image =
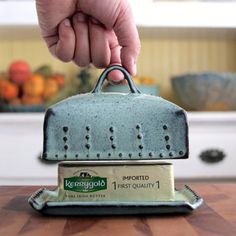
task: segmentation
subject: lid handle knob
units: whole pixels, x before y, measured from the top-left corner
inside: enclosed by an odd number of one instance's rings
[[[97,83],[92,93],[97,93],[101,92],[104,82],[107,77],[107,76],[110,72],[114,70],[118,70],[122,72],[124,76],[125,79],[127,80],[131,93],[135,93],[139,94],[141,93],[137,87],[136,86],[130,75],[127,70],[123,67],[118,65],[113,65],[104,70],[99,78]]]

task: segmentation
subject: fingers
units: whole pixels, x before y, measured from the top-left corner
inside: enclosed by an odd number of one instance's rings
[[[112,63],[120,63],[134,76],[136,72],[136,62],[140,49],[140,43],[138,33],[134,21],[131,9],[127,0],[103,0],[101,5],[101,1],[93,0],[68,1],[58,0],[53,0],[49,1],[43,0],[36,0],[39,22],[43,36],[52,54],[64,62],[74,60],[77,65],[82,66],[86,66],[91,62],[98,67],[105,67]],[[88,15],[102,23],[102,25],[95,22],[89,23],[89,26],[79,19],[78,11],[80,11],[87,15]],[[115,46],[110,46],[109,40],[107,38],[107,32],[114,30],[119,46]],[[68,18],[72,18],[73,28]],[[120,52],[119,45],[122,48]]]
[[[94,19],[89,19],[86,15],[79,12],[73,16],[72,23],[73,21],[73,28],[71,25],[69,20],[67,19],[61,22],[58,29],[59,37],[54,36],[47,39],[49,46],[51,52],[62,61],[67,62],[72,60],[78,65],[82,67],[88,66],[92,62],[96,67],[101,68],[106,67],[111,64],[120,64],[120,48],[118,44],[117,39],[114,32],[106,30],[99,22]],[[124,78],[119,72],[115,72],[119,76],[114,76],[118,81]]]
[[[139,37],[136,26],[135,25],[130,7],[128,5],[125,9],[124,5],[123,7],[121,7],[120,13],[114,26],[114,30],[116,34],[119,43],[122,48],[121,51],[121,57],[122,65],[129,71],[131,75],[135,75],[136,73],[136,61],[140,51],[140,42]]]
[[[111,56],[108,39],[108,34],[104,27],[94,19],[90,18],[89,24],[89,28],[90,48],[91,62],[98,68],[103,68],[108,66],[110,62],[110,58]]]
[[[72,60],[74,56],[75,44],[75,36],[73,28],[72,29],[70,21],[69,19],[65,19],[59,24],[58,33],[59,36],[58,41],[53,43],[54,44],[48,45],[49,49],[53,55],[54,55],[61,60],[65,62],[68,62]]]
[[[112,30],[108,32],[108,37],[109,45],[111,53],[110,64],[121,64],[120,53],[121,48],[119,44],[116,36],[113,30]]]
[[[87,15],[84,14],[80,12],[73,16],[73,27],[75,34],[76,41],[75,44],[75,51],[73,60],[78,66],[85,67],[89,65],[91,60],[90,57],[90,51],[89,38],[88,19]]]
[[[121,65],[120,54],[120,50],[121,48],[117,40],[117,39],[116,35],[115,35],[113,30],[109,32],[109,44],[111,53],[110,64],[111,65],[117,64]],[[123,73],[117,70],[113,70],[115,71],[110,72],[108,76],[109,81],[113,84],[121,83],[122,80],[123,82],[124,77]]]
[[[45,0],[36,0],[36,4],[37,10],[38,20],[41,30],[42,35],[46,42],[52,54],[63,61],[68,62],[73,58],[75,43],[75,36],[69,20],[68,19],[73,15],[76,8],[76,1],[53,0],[49,1]]]
[[[109,30],[113,29],[117,37],[120,46],[122,47],[120,56],[122,64],[132,75],[136,75],[136,62],[140,49],[140,42],[138,32],[134,22],[133,15],[129,4],[127,0],[104,0],[102,5],[98,0],[80,0],[79,5],[80,9],[87,14],[92,16],[97,19]]]

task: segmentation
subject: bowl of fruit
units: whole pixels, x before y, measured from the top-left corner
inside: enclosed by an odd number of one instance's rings
[[[152,77],[142,76],[135,76],[134,78],[133,76],[133,81],[134,81],[137,87],[142,93],[152,95],[159,95],[159,88],[158,86],[154,84],[154,80]],[[106,86],[104,90],[107,92],[114,92],[129,93],[129,87],[126,83],[126,81],[123,81],[122,84],[115,85],[109,84]]]
[[[0,112],[40,112],[44,111],[50,101],[64,86],[65,80],[64,75],[55,73],[53,73],[51,67],[46,65],[42,66],[33,72],[32,72],[31,68],[27,62],[19,60],[12,63],[9,67],[7,72],[0,75]]]

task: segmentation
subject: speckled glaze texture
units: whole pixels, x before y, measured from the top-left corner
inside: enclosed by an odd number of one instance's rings
[[[171,78],[172,82],[173,88],[177,95],[180,99],[183,105],[186,109],[197,110],[208,110],[212,111],[231,110],[236,110],[236,73],[201,73],[199,74],[188,74]]]
[[[159,97],[149,95],[141,94],[134,84],[131,78],[126,70],[119,66],[113,66],[104,71],[92,93],[74,96],[67,99],[53,106],[47,110],[44,123],[44,142],[43,159],[52,161],[67,160],[148,160],[183,158],[188,158],[188,128],[186,114],[182,108]],[[131,92],[127,94],[119,93],[102,93],[101,88],[106,77],[109,72],[115,69],[121,70],[124,74],[128,82]]]

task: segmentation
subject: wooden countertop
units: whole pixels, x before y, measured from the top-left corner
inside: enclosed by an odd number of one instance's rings
[[[236,184],[232,183],[225,184],[221,183],[217,184],[193,183],[188,185],[199,194],[205,201],[203,205],[191,214],[187,215],[161,216],[103,217],[55,217],[43,216],[33,210],[27,203],[28,198],[35,190],[39,189],[39,186],[4,186],[0,187],[0,235],[12,236],[13,235],[28,235],[32,236],[37,235],[44,236],[48,235],[53,236],[67,235],[116,236],[120,235],[125,236],[152,236],[156,235],[165,236],[177,235],[181,236],[212,235],[229,235],[236,236]]]

